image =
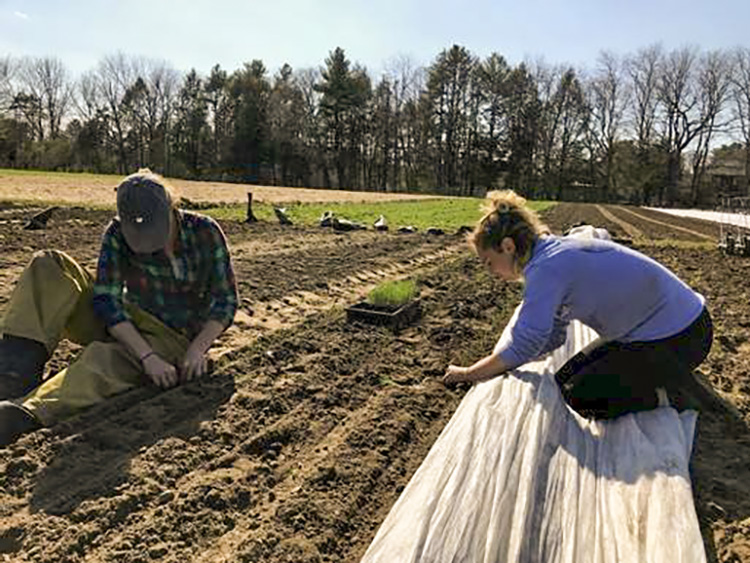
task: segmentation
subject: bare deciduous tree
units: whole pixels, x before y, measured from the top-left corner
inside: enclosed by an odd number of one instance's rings
[[[12,102],[12,80],[14,76],[16,68],[16,62],[9,56],[0,58],[0,115],[9,109]]]
[[[654,45],[639,51],[633,56],[627,59],[625,64],[626,70],[631,79],[632,97],[634,109],[632,118],[636,135],[636,139],[639,146],[648,147],[653,141],[658,100],[657,95],[658,67],[663,55],[661,45]]]
[[[681,174],[682,153],[695,142],[693,166],[693,181],[691,197],[695,204],[699,197],[698,188],[712,138],[718,126],[717,119],[724,107],[728,92],[729,76],[726,58],[719,52],[708,53],[699,57],[697,48],[684,48],[671,52],[662,59],[659,69],[657,96],[660,103],[662,142],[667,154],[667,177],[666,194],[668,203],[673,203],[677,197],[677,190]]]
[[[721,120],[721,116],[726,104],[730,92],[731,64],[729,58],[723,51],[712,51],[702,55],[699,61],[697,76],[698,113],[699,117],[698,133],[695,139],[695,147],[692,160],[691,199],[692,204],[697,206],[701,201],[701,195],[700,191],[708,157],[715,133],[725,131],[729,121]]]
[[[180,74],[167,62],[162,60],[140,59],[138,71],[145,85],[141,123],[145,133],[144,146],[144,161],[138,165],[163,167],[166,173],[169,169],[169,134],[171,117],[180,82]]]
[[[89,71],[81,75],[77,83],[77,95],[73,97],[78,117],[84,122],[94,119],[97,115],[104,107],[105,103],[102,97],[97,81],[97,75],[93,72]]]
[[[27,58],[22,60],[19,73],[19,81],[25,95],[33,98],[38,104],[38,111],[36,119],[37,134],[41,140],[46,136],[54,139],[60,135],[62,122],[72,102],[73,86],[67,70],[62,61],[56,58],[45,57],[43,58]]]
[[[393,138],[393,167],[392,176],[394,186],[409,186],[413,181],[415,173],[415,164],[416,129],[418,125],[414,119],[410,119],[410,112],[407,107],[414,107],[424,87],[425,69],[419,65],[411,58],[405,55],[400,55],[387,62],[385,74],[393,85],[393,109],[395,134]]]
[[[121,53],[107,56],[100,62],[95,75],[96,84],[100,94],[105,103],[108,119],[112,127],[111,134],[118,154],[118,172],[125,174],[129,169],[130,165],[126,148],[126,137],[128,133],[126,121],[126,109],[123,103],[128,92],[135,81],[136,76],[132,59]]]
[[[657,44],[638,51],[636,54],[626,59],[625,65],[626,71],[630,79],[630,88],[632,93],[631,116],[631,125],[635,135],[636,155],[638,172],[635,176],[640,188],[642,203],[649,203],[653,192],[657,186],[658,178],[654,178],[655,163],[653,159],[653,148],[658,101],[657,90],[659,65],[663,55],[661,46]]]
[[[332,186],[331,173],[331,163],[325,150],[326,140],[321,123],[321,119],[318,110],[322,94],[316,87],[322,80],[320,69],[315,68],[307,68],[295,71],[294,80],[302,95],[304,107],[304,117],[303,136],[306,155],[311,163],[316,164],[322,177],[322,184],[327,187]]]
[[[596,72],[589,82],[590,130],[594,145],[593,161],[600,160],[604,162],[604,176],[605,198],[616,189],[614,169],[615,150],[622,126],[625,109],[629,103],[629,93],[624,80],[622,63],[614,54],[605,52],[600,55]]]
[[[733,112],[739,125],[740,133],[745,145],[745,175],[746,189],[750,192],[750,47],[740,47],[733,54],[733,67],[731,75],[731,94],[733,101]]]
[[[588,123],[588,113],[582,87],[574,68],[549,67],[540,62],[536,69],[536,78],[538,86],[541,112],[540,117],[539,137],[541,162],[540,172],[544,189],[544,196],[561,198],[563,190],[571,182],[570,165],[577,145],[580,141]]]
[[[681,165],[682,153],[698,135],[703,127],[703,121],[700,112],[700,103],[697,76],[697,49],[688,47],[672,51],[662,58],[660,62],[657,84],[657,97],[660,103],[662,142],[667,154],[667,173],[666,198],[668,203],[674,202],[677,196],[677,190],[681,174]],[[660,193],[660,203],[665,203],[663,189]]]

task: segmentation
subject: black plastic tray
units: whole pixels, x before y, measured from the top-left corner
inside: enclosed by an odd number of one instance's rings
[[[389,310],[363,301],[347,308],[347,320],[350,322],[361,322],[389,327],[395,330],[401,329],[417,320],[421,315],[421,304],[419,299],[416,299],[394,310]]]

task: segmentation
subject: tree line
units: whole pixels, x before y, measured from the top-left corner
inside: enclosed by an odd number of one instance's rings
[[[602,52],[591,70],[537,61],[512,65],[498,52],[482,59],[460,45],[441,51],[428,67],[421,67],[405,56],[394,60],[376,81],[363,66],[350,61],[341,47],[331,51],[321,67],[296,70],[285,64],[273,76],[259,59],[230,72],[216,65],[205,76],[194,70],[180,74],[167,62],[118,54],[105,57],[93,69],[74,79],[62,61],[53,57],[0,57],[0,166],[8,167],[126,174],[143,165],[173,177],[283,185],[395,191],[424,191],[457,195],[481,195],[487,188],[508,187],[534,198],[565,199],[569,197],[654,204],[701,203],[709,199],[707,169],[717,144],[733,141],[745,165],[745,190],[750,173],[750,48],[705,52],[693,46],[667,51],[657,44],[623,56]]]

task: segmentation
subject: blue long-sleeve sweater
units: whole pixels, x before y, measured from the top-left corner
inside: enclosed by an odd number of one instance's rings
[[[536,359],[564,343],[567,325],[573,320],[578,320],[592,328],[605,339],[625,342],[657,340],[671,336],[683,330],[699,316],[706,300],[665,267],[652,259],[627,247],[604,240],[547,236],[537,239],[531,257],[524,270],[525,286],[521,308],[507,344],[497,352],[510,369]]]

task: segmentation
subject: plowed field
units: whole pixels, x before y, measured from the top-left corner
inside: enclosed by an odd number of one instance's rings
[[[447,363],[468,363],[490,350],[520,298],[520,286],[491,280],[458,236],[405,235],[358,232],[343,235],[320,229],[260,224],[222,223],[232,248],[243,305],[236,323],[213,350],[217,365],[214,376],[164,392],[147,388],[123,395],[60,425],[32,433],[0,453],[0,561],[68,562],[73,561],[144,562],[148,561],[333,562],[359,560],[380,524],[465,393],[465,388],[447,389],[439,381]],[[699,371],[718,393],[724,406],[701,414],[692,465],[695,500],[710,561],[750,561],[750,259],[725,257],[715,248],[719,230],[714,224],[632,208],[562,203],[546,214],[547,223],[558,233],[580,220],[609,229],[674,270],[708,299],[717,333],[712,353]],[[29,211],[10,207],[0,211],[0,311],[9,297],[16,278],[34,250],[52,247],[64,250],[92,269],[109,213],[78,208],[58,211],[44,231],[24,231],[20,228]],[[347,324],[344,308],[380,280],[408,276],[420,278],[424,314],[420,322],[396,334],[386,329]],[[50,372],[61,368],[78,350],[64,342],[49,365]]]

